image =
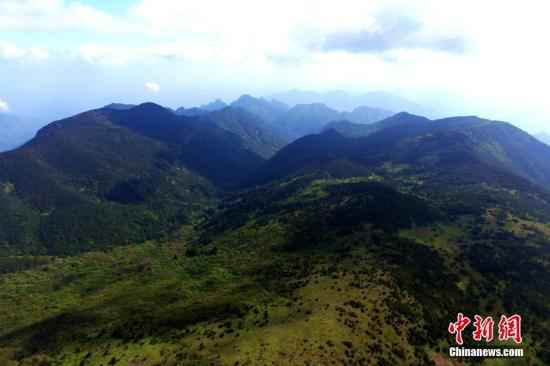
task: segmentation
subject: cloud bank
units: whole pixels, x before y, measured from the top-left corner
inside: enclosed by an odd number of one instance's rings
[[[122,98],[135,103],[151,97],[152,90],[143,86],[152,80],[163,87],[157,101],[171,106],[201,104],[214,97],[233,98],[244,92],[265,95],[294,88],[325,91],[339,89],[359,94],[380,89],[399,94],[419,103],[444,107],[445,114],[457,113],[476,114],[491,118],[518,121],[533,128],[550,123],[550,106],[547,102],[546,91],[550,81],[550,49],[546,46],[550,25],[546,18],[550,11],[550,3],[536,0],[485,1],[471,0],[389,0],[321,2],[314,0],[266,2],[247,0],[221,1],[134,0],[124,10],[113,11],[112,2],[101,0],[0,0],[0,69],[4,96],[9,99],[13,108],[35,110],[40,115],[53,106],[92,106]],[[74,90],[87,90],[86,95],[75,95]]]
[[[37,47],[21,48],[14,44],[15,43],[0,40],[0,60],[8,60],[6,61],[15,60],[42,61],[47,59],[50,57],[49,52],[45,49]]]
[[[466,41],[458,36],[451,36],[447,37],[431,34],[423,34],[423,24],[417,20],[399,15],[389,15],[379,19],[379,23],[372,29],[360,29],[329,34],[326,38],[322,46],[323,51],[345,51],[353,53],[380,53],[397,49],[425,49],[429,50],[456,53],[465,53]]]

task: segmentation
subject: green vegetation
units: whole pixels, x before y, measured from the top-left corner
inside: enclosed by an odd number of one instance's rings
[[[444,365],[451,338],[445,329],[458,312],[487,315],[514,312],[523,313],[527,356],[515,364],[542,365],[549,361],[548,304],[545,299],[550,295],[546,225],[525,217],[520,219],[500,207],[450,220],[441,203],[426,201],[365,178],[338,180],[314,174],[227,197],[212,218],[184,227],[175,238],[162,242],[148,242],[63,258],[45,257],[26,264],[24,257],[13,258],[12,270],[1,276],[0,351],[5,365],[255,365],[260,364],[293,365],[313,364],[388,365]],[[486,365],[500,364],[488,359]],[[530,233],[518,233],[518,227]]]
[[[161,238],[189,220],[197,212],[207,210],[212,204],[217,188],[233,185],[262,162],[263,158],[248,150],[245,141],[239,136],[199,119],[180,117],[159,106],[146,104],[134,108],[121,110],[107,109],[87,112],[68,119],[52,123],[40,131],[35,139],[20,149],[0,155],[0,255],[36,254],[68,255],[110,246]]]
[[[469,117],[433,122],[403,113],[373,125],[374,131],[366,137],[351,139],[332,131],[299,139],[263,164],[261,156],[273,153],[276,146],[270,136],[255,135],[254,122],[246,123],[226,109],[217,125],[201,118],[182,117],[160,107],[148,104],[132,108],[94,111],[49,125],[25,147],[0,157],[0,366],[214,365],[548,365],[550,361],[550,194],[542,185],[546,178],[545,157],[529,166],[515,155],[529,148],[544,157],[548,152],[507,125]],[[453,340],[446,328],[458,313],[483,315],[522,314],[525,358],[505,360],[448,360],[447,351]],[[239,103],[267,113],[276,109],[278,118],[288,111],[283,105],[242,97]],[[466,346],[476,346],[469,331],[464,334]]]

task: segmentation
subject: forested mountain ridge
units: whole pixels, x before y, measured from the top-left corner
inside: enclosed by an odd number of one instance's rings
[[[509,123],[487,120],[474,117],[457,117],[431,121],[426,118],[405,113],[400,113],[385,120],[365,126],[362,130],[347,122],[342,130],[342,122],[330,125],[334,127],[319,135],[307,136],[294,142],[283,149],[265,164],[256,174],[261,183],[261,176],[275,178],[288,175],[301,169],[309,169],[307,165],[318,165],[331,160],[344,160],[357,166],[370,167],[387,163],[406,164],[419,168],[426,167],[430,169],[447,164],[460,163],[462,159],[480,162],[509,173],[520,176],[544,187],[550,186],[550,148]],[[346,127],[351,137],[346,137],[336,131],[346,132]],[[303,166],[295,166],[300,160]],[[271,169],[277,170],[277,173],[270,173]]]
[[[5,213],[0,223],[1,229],[0,240],[7,252],[72,253],[100,246],[152,238],[174,229],[177,224],[189,219],[189,215],[212,199],[216,187],[227,187],[235,184],[263,162],[263,158],[247,148],[240,137],[209,122],[196,118],[179,117],[166,109],[150,103],[127,109],[101,109],[88,112],[63,120],[54,122],[41,129],[35,138],[20,148],[0,155],[1,208]]]

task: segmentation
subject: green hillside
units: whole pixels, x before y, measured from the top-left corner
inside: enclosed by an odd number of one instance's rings
[[[65,120],[55,122],[40,130],[36,137],[21,148],[0,155],[0,209],[3,213],[0,223],[0,252],[4,254],[72,254],[104,247],[161,238],[209,207],[214,198],[217,187],[227,187],[235,184],[264,160],[248,149],[242,138],[213,124],[198,119],[176,116],[170,111],[150,103],[127,109],[103,109],[84,113]]]
[[[434,121],[403,113],[376,124],[369,135],[352,139],[332,130],[298,139],[265,161],[259,152],[268,152],[273,140],[257,138],[255,125],[234,109],[222,109],[223,119],[179,116],[157,105],[147,104],[128,109],[96,110],[48,125],[26,146],[0,156],[0,262],[0,366],[104,365],[423,365],[546,365],[550,363],[550,247],[550,193],[546,187],[550,149],[509,124],[465,117]],[[525,356],[517,359],[449,359],[448,351],[455,338],[446,330],[459,313],[498,317],[502,314],[522,314]],[[466,331],[465,347],[480,347]],[[512,343],[494,342],[491,347],[520,347]]]
[[[432,121],[423,117],[401,113],[387,119],[367,126],[360,134],[350,123],[331,124],[337,128],[331,128],[318,135],[306,136],[288,145],[259,169],[248,181],[254,183],[260,183],[279,178],[318,169],[325,170],[330,166],[344,162],[351,168],[342,170],[344,175],[363,175],[357,170],[378,168],[388,163],[405,166],[429,174],[434,171],[448,170],[458,165],[462,166],[474,176],[478,175],[477,166],[481,164],[503,172],[522,177],[542,187],[547,187],[550,182],[550,148],[523,131],[508,123],[481,119],[474,117],[458,117]]]
[[[6,365],[138,364],[143,365],[301,365],[306,363],[331,364],[443,365],[452,337],[446,331],[447,324],[456,317],[457,312],[495,314],[517,312],[524,314],[526,357],[509,365],[544,365],[550,360],[546,298],[550,295],[548,249],[550,206],[542,207],[539,220],[523,212],[513,192],[481,186],[470,188],[481,203],[472,211],[460,213],[443,198],[428,200],[397,191],[386,183],[392,175],[340,180],[325,176],[306,176],[226,198],[213,218],[198,224],[194,231],[186,226],[174,240],[134,245],[62,259],[48,257],[27,265],[32,268],[4,275],[0,284],[2,299],[0,348]],[[33,294],[22,301],[21,289]],[[498,364],[488,359],[483,365]],[[458,198],[462,191],[448,198]]]

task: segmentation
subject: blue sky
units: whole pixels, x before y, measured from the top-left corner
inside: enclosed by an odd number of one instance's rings
[[[135,0],[82,0],[81,3],[94,7],[103,11],[110,14],[115,15],[121,16],[125,14],[131,7],[137,3]]]
[[[550,27],[546,18],[550,5],[536,0],[515,1],[391,0],[321,2],[314,0],[265,2],[249,0],[220,1],[216,0],[187,1],[167,0],[0,0],[0,109],[9,109],[12,113],[38,115],[48,119],[58,118],[113,101],[138,103],[149,100],[173,107],[200,104],[219,97],[228,100],[244,93],[267,95],[289,89],[299,89],[323,91],[342,90],[357,94],[379,90],[393,93],[438,110],[440,115],[475,114],[485,117],[511,121],[530,131],[549,130],[550,105],[547,101],[547,87],[550,83],[550,51],[546,45]]]

